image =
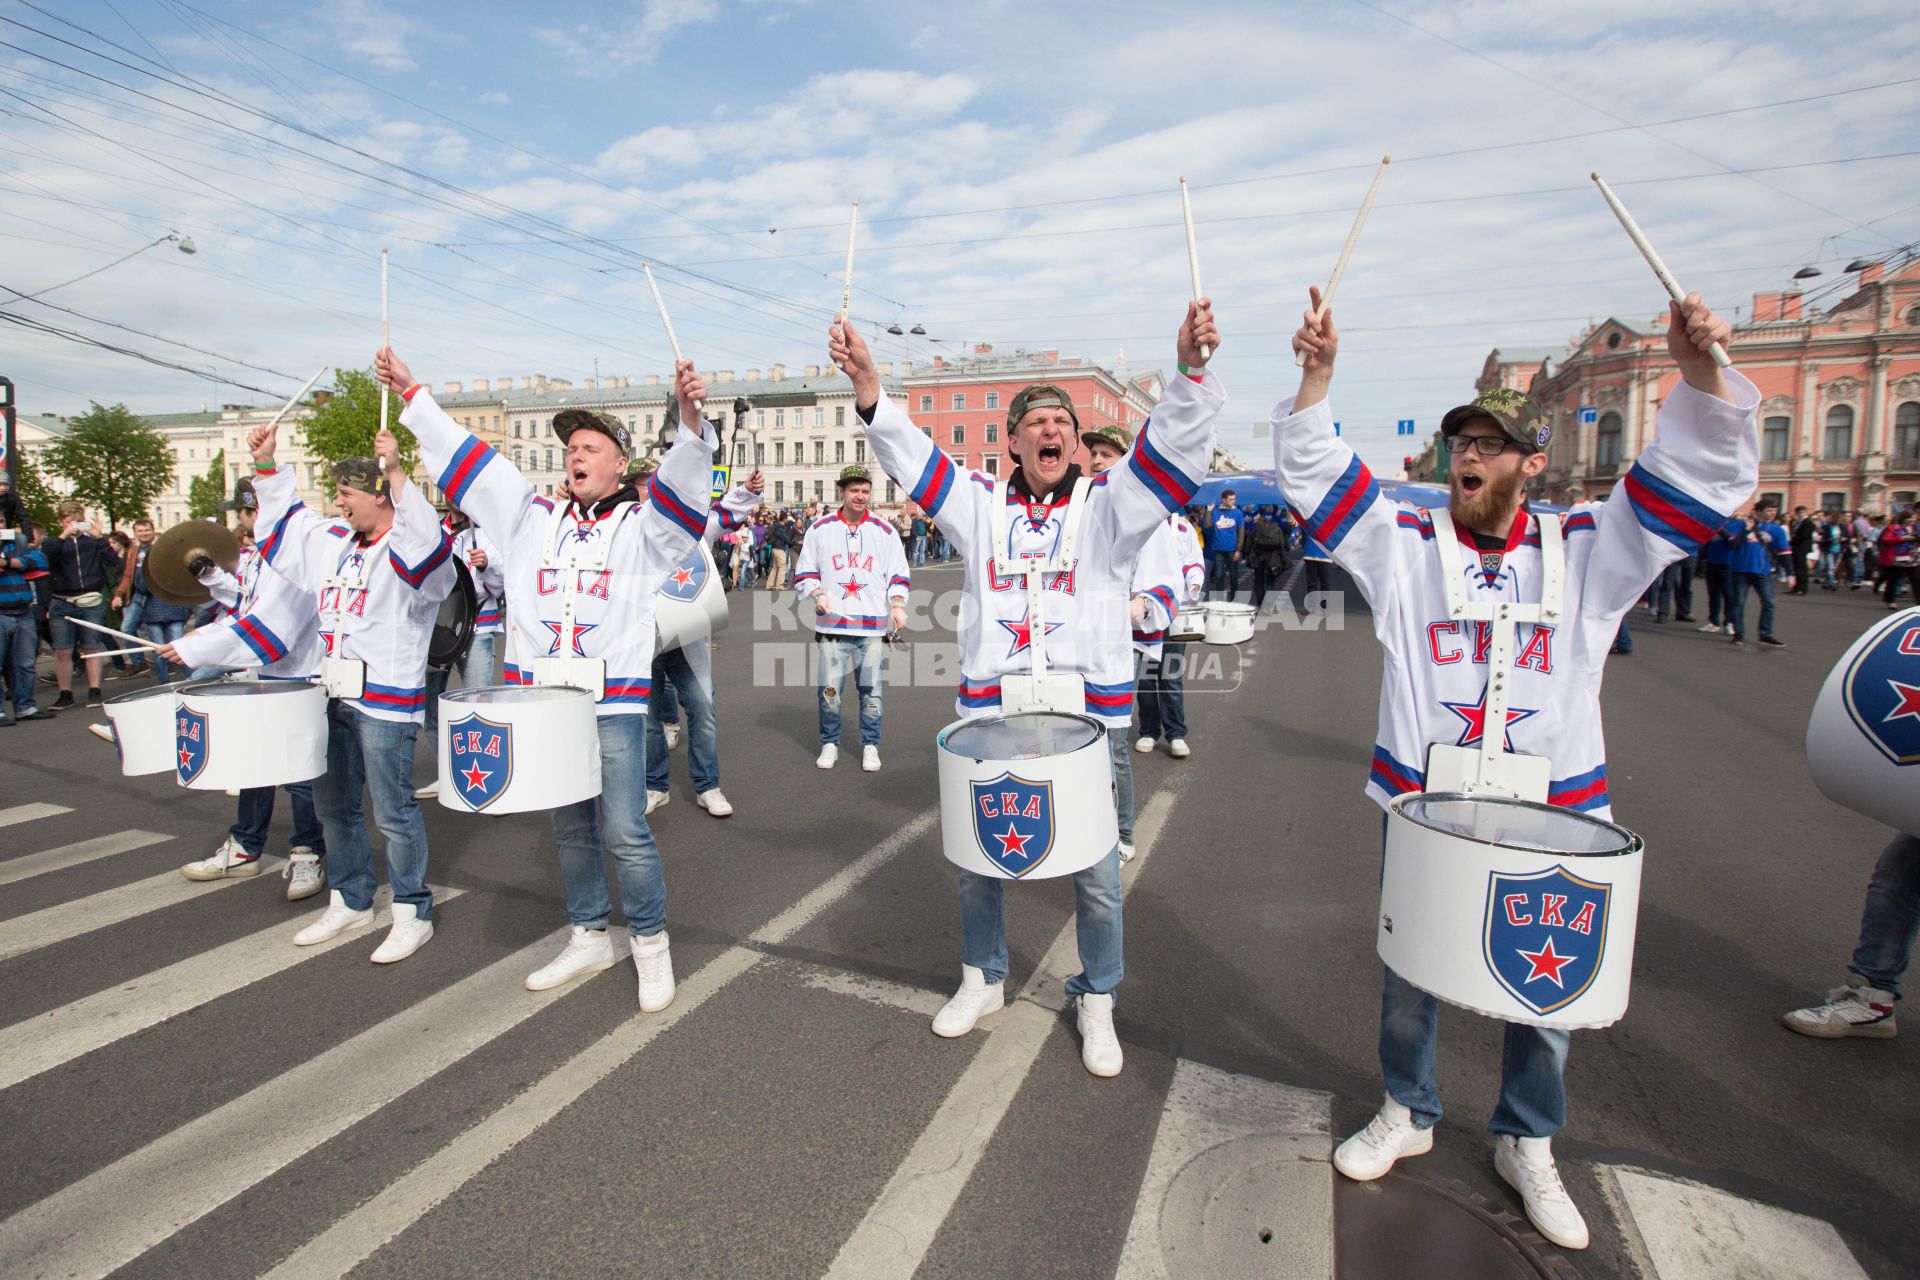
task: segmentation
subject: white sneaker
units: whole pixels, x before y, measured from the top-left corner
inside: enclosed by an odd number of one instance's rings
[[[643,1012],[655,1012],[666,1008],[673,1001],[675,990],[668,935],[664,929],[657,934],[645,938],[629,935],[630,948],[637,972],[639,1005]]]
[[[1894,1011],[1895,997],[1891,992],[1864,986],[1856,979],[1828,992],[1825,1004],[1791,1011],[1780,1019],[1786,1027],[1801,1034],[1818,1038],[1864,1037],[1869,1038],[1893,1038],[1897,1033]]]
[[[1385,1175],[1400,1157],[1425,1154],[1433,1148],[1432,1130],[1415,1127],[1410,1109],[1388,1096],[1381,1109],[1364,1129],[1345,1140],[1334,1152],[1333,1163],[1342,1174],[1355,1181],[1372,1181]]]
[[[1185,759],[1191,755],[1191,749],[1183,738],[1175,738],[1170,741],[1170,751],[1173,757]]]
[[[664,726],[663,731],[668,750],[674,749],[678,743],[680,731],[677,723]]]
[[[838,754],[838,748],[836,744],[824,744],[816,760],[816,767],[820,769],[831,769],[836,765]]]
[[[326,942],[348,930],[363,928],[373,923],[372,907],[357,911],[347,907],[341,891],[330,891],[330,902],[325,911],[310,924],[298,931],[293,938],[295,945],[306,946]]]
[[[1128,862],[1136,855],[1136,846],[1132,841],[1120,840],[1117,845],[1120,860],[1123,865]]]
[[[1550,1138],[1517,1138],[1511,1135],[1499,1135],[1495,1145],[1495,1167],[1500,1176],[1521,1195],[1528,1219],[1545,1238],[1562,1248],[1578,1250],[1589,1246],[1588,1228],[1561,1181],[1550,1148]]]
[[[289,861],[283,869],[283,877],[289,881],[285,897],[290,901],[297,901],[316,895],[325,887],[325,878],[320,865],[319,856],[306,847],[296,847],[291,851]]]
[[[932,1020],[932,1029],[936,1035],[948,1038],[958,1037],[971,1031],[981,1017],[1001,1010],[1004,1006],[1004,982],[985,984],[983,970],[963,963],[963,977],[961,987]]]
[[[437,780],[416,789],[414,794],[417,801],[435,798],[439,792],[439,784]]]
[[[251,855],[230,835],[209,858],[181,865],[180,871],[188,880],[209,881],[227,878],[245,878],[257,875],[260,869],[257,857]]]
[[[110,724],[89,724],[88,731],[93,735],[111,744],[116,741],[114,730]]]
[[[865,745],[862,752],[862,770],[868,772],[875,772],[880,770],[883,765],[876,745]]]
[[[1723,633],[1730,636],[1736,634],[1734,626],[1731,624],[1726,624],[1723,628]]]
[[[590,929],[576,925],[571,927],[569,939],[559,956],[527,977],[523,983],[529,991],[543,991],[559,986],[583,974],[604,971],[617,963],[606,928]]]
[[[393,903],[392,908],[392,924],[388,936],[370,957],[375,964],[391,964],[404,959],[411,955],[433,936],[434,928],[431,921],[418,918],[414,904]]]
[[[1112,1015],[1114,1000],[1112,995],[1088,993],[1078,998],[1077,1026],[1083,1040],[1082,1051],[1083,1066],[1096,1077],[1113,1077],[1120,1073],[1123,1063],[1122,1049],[1113,1028]]]
[[[1153,736],[1143,735],[1134,742],[1134,750],[1138,753],[1146,754],[1151,753],[1155,748],[1156,740]]]
[[[1700,625],[1696,627],[1696,631],[1700,633],[1716,633],[1721,631],[1721,624],[1709,622]]]
[[[657,791],[649,789],[647,793],[647,801],[644,813],[649,816],[657,809],[669,804],[671,796],[669,791]]]
[[[697,794],[696,803],[707,810],[715,818],[724,818],[731,815],[734,811],[733,807],[718,787]]]

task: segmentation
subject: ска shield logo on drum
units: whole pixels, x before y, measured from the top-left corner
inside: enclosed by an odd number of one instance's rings
[[[661,588],[662,593],[675,600],[690,601],[695,598],[705,581],[707,569],[700,547],[697,543],[692,552],[668,574]]]
[[[178,779],[181,784],[190,783],[202,773],[208,761],[209,735],[209,720],[205,713],[180,709],[176,714],[176,742]]]
[[[1612,885],[1581,879],[1557,865],[1545,871],[1528,874],[1491,873],[1483,934],[1483,957],[1498,982],[1525,1007],[1537,1015],[1548,1015],[1571,1004],[1588,989],[1597,975],[1605,949]]]
[[[973,827],[979,847],[988,859],[1011,878],[1021,878],[1044,860],[1054,844],[1055,828],[1052,781],[1029,781],[1007,773],[990,780],[971,782]]]
[[[1855,726],[1897,766],[1920,764],[1920,626],[1910,618],[1896,619],[1854,660],[1843,681],[1844,705]]]
[[[511,780],[514,765],[512,728],[510,724],[490,721],[475,713],[449,724],[449,769],[456,795],[470,809],[483,810],[503,794]]]

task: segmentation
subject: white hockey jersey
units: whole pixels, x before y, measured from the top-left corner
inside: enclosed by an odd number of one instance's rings
[[[504,632],[505,602],[501,556],[496,545],[474,524],[470,524],[451,534],[452,554],[457,561],[466,564],[474,581],[476,600],[475,635]],[[486,557],[486,569],[474,571],[468,560],[469,553],[478,548]]]
[[[1599,699],[1603,666],[1621,619],[1665,566],[1690,554],[1749,496],[1757,481],[1756,388],[1744,376],[1729,370],[1736,403],[1727,403],[1681,383],[1659,408],[1656,435],[1604,502],[1578,504],[1563,516],[1520,513],[1496,565],[1447,514],[1384,500],[1369,470],[1336,434],[1326,401],[1293,415],[1289,399],[1273,412],[1277,476],[1303,529],[1352,575],[1368,604],[1385,657],[1377,735],[1367,793],[1384,806],[1396,795],[1423,789],[1429,745],[1481,746],[1487,704],[1490,625],[1452,618],[1435,539],[1459,538],[1469,601],[1539,603],[1542,572],[1539,519],[1558,519],[1564,531],[1565,575],[1562,623],[1518,623],[1505,727],[1508,748],[1550,761],[1549,802],[1606,818],[1611,812]]]
[[[256,550],[244,550],[234,575],[217,568],[200,578],[223,609],[221,617],[184,635],[173,645],[188,667],[258,668],[258,674],[265,679],[307,679],[319,673],[323,651],[315,594],[304,590],[264,562]]]
[[[793,576],[793,588],[802,603],[818,594],[828,607],[813,618],[818,634],[849,636],[879,635],[887,631],[892,604],[905,604],[910,588],[910,571],[899,533],[891,524],[869,512],[858,526],[849,526],[838,509],[814,522],[805,535]]]
[[[419,439],[424,461],[446,495],[502,548],[508,641],[504,668],[507,684],[532,684],[536,658],[568,656],[604,662],[604,679],[597,715],[646,714],[656,636],[655,594],[709,526],[711,462],[716,441],[709,423],[700,435],[684,426],[647,486],[647,501],[583,509],[574,501],[561,506],[541,494],[504,458],[447,416],[424,387],[414,387],[400,419]],[[565,573],[558,563],[568,558],[598,562],[599,568],[573,568],[575,597],[573,627],[564,627]]]
[[[1139,552],[1169,513],[1183,507],[1210,465],[1216,417],[1226,395],[1216,374],[1176,376],[1128,454],[1088,486],[1074,571],[1055,574],[1047,581],[1046,652],[1049,670],[1080,675],[1085,684],[1085,712],[1112,727],[1130,723],[1134,683],[1129,604],[1131,575]],[[959,628],[963,673],[956,704],[962,716],[997,713],[1001,705],[1001,675],[1032,671],[1027,595],[1018,577],[1001,577],[993,571],[995,480],[952,463],[896,404],[882,397],[866,427],[880,464],[936,522],[963,561],[967,593]],[[1023,496],[1010,487],[1005,501],[1018,506],[1003,553],[1013,557],[1049,555],[1063,538],[1072,485],[1066,483],[1056,494]]]
[[[1132,636],[1134,650],[1149,658],[1158,658],[1180,606],[1197,601],[1204,589],[1205,569],[1197,535],[1182,513],[1170,514],[1150,539],[1136,564],[1130,588],[1135,596],[1146,596],[1149,603],[1148,617],[1133,625]]]
[[[260,504],[257,527],[268,531],[258,544],[263,561],[316,599],[320,641],[334,656],[366,663],[365,692],[353,705],[379,719],[420,722],[424,719],[426,654],[439,606],[455,582],[450,543],[435,510],[411,482],[396,497],[392,527],[378,539],[364,540],[344,522],[324,520],[300,501],[292,471],[282,468],[255,476],[255,489]]]

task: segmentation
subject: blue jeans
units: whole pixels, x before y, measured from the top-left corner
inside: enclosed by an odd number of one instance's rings
[[[27,714],[37,709],[34,691],[35,687],[38,634],[33,611],[30,607],[19,614],[0,613],[0,694],[11,698],[15,714]]]
[[[1716,625],[1731,624],[1732,573],[1730,565],[1709,562],[1704,569],[1708,591],[1708,621]]]
[[[122,612],[118,629],[133,635],[146,636],[140,627],[148,596],[141,594],[135,594]],[[130,656],[136,664],[149,661],[146,654],[135,654]],[[115,662],[116,666],[120,665],[125,659],[116,657]]]
[[[1669,565],[1661,572],[1656,591],[1656,614],[1660,617],[1672,616],[1677,619],[1689,619],[1692,613],[1693,591],[1693,558],[1688,557]]]
[[[1187,645],[1185,641],[1166,641],[1159,659],[1151,659],[1139,654],[1136,686],[1141,735],[1154,738],[1183,739],[1188,731],[1184,716],[1184,674]]]
[[[552,819],[571,924],[590,929],[604,928],[612,911],[601,843],[613,858],[629,934],[649,937],[664,928],[665,880],[657,847],[644,816],[647,724],[638,714],[602,715],[597,720],[601,756],[602,790],[599,796],[553,810]]]
[[[1613,647],[1614,651],[1628,654],[1632,652],[1632,640],[1628,616],[1623,615],[1619,622]]]
[[[156,645],[170,644],[185,635],[185,620],[168,622],[147,622],[143,631],[129,633],[140,634]],[[166,684],[170,678],[170,664],[159,652],[153,652],[150,657],[156,684]]]
[[[1831,590],[1836,588],[1836,568],[1839,557],[1833,549],[1825,549],[1820,552],[1817,571],[1822,587]]]
[[[430,920],[432,901],[426,882],[428,848],[425,826],[411,779],[418,724],[374,718],[338,698],[328,705],[329,733],[326,774],[315,780],[314,794],[331,854],[327,860],[329,888],[340,892],[348,908],[361,911],[371,906],[377,882],[362,801],[363,790],[371,793],[374,818],[387,841],[388,876],[396,903],[414,905],[419,919]]]
[[[1230,551],[1210,551],[1208,555],[1209,567],[1207,586],[1209,591],[1224,589],[1226,593],[1226,600],[1231,601],[1238,590],[1239,564],[1234,558],[1235,553]]]
[[[71,651],[77,647],[83,655],[101,652],[108,647],[102,633],[83,627],[76,626],[72,620],[77,618],[96,624],[105,624],[106,604],[83,607],[56,596],[51,599],[49,610],[49,629],[52,646],[56,651]]]
[[[1071,998],[1090,993],[1111,995],[1123,977],[1123,893],[1117,847],[1092,866],[1074,874],[1077,937],[1082,970],[1067,981],[1066,992]],[[1008,962],[1004,921],[1004,880],[963,870],[959,872],[964,962],[981,970],[988,985],[1005,980]]]
[[[437,751],[438,699],[449,687],[452,671],[459,671],[462,688],[484,687],[495,684],[494,647],[495,632],[473,635],[468,652],[456,667],[449,669],[428,668],[426,674],[426,700],[425,711],[427,736],[436,741],[433,748]]]
[[[1732,583],[1729,621],[1734,628],[1734,638],[1743,638],[1745,631],[1745,610],[1747,594],[1750,590],[1758,594],[1761,602],[1758,623],[1760,637],[1772,637],[1775,614],[1775,582],[1770,572],[1761,574],[1738,572],[1732,575]]]
[[[849,678],[854,680],[860,696],[859,720],[863,745],[877,746],[881,739],[884,682],[883,675],[884,652],[880,636],[843,636],[822,634],[815,637],[820,681],[818,692],[820,742],[838,745],[842,731],[841,702]]]
[[[1920,838],[1904,834],[1896,836],[1880,854],[1870,880],[1864,906],[1859,939],[1849,969],[1874,987],[1899,996],[1901,980],[1910,963],[1916,936],[1920,934]]]
[[[1130,726],[1108,728],[1107,733],[1114,781],[1113,785],[1119,838],[1124,843],[1132,844],[1134,817],[1134,791],[1129,748]]]
[[[717,750],[717,722],[712,694],[690,664],[684,648],[675,648],[656,655],[652,669],[652,693],[646,727],[646,787],[654,791],[670,790],[670,760],[664,732],[665,721],[660,692],[669,685],[676,689],[678,702],[686,711],[690,774],[697,794],[720,787],[720,774]],[[704,639],[689,642],[704,645]]]
[[[912,536],[911,555],[911,566],[922,566],[926,563],[928,537],[924,534]]]
[[[263,853],[275,805],[275,787],[242,789],[238,801],[236,821],[230,829],[230,836],[257,859]],[[292,803],[294,828],[289,847],[305,847],[324,858],[326,851],[324,833],[315,810],[313,786],[311,782],[285,784]]]

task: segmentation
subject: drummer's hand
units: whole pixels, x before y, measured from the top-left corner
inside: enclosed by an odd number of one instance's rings
[[[1143,596],[1133,596],[1129,603],[1129,611],[1132,621],[1137,624],[1142,622],[1146,619],[1148,608],[1147,599]]]
[[[707,397],[707,387],[691,360],[681,359],[676,362],[675,394],[678,404],[680,425],[698,433],[702,432],[700,410]]]
[[[1686,382],[1696,389],[1730,402],[1734,393],[1710,353],[1710,347],[1717,342],[1723,344],[1731,340],[1732,325],[1708,307],[1695,291],[1680,302],[1669,304],[1668,347]]]
[[[814,594],[813,598],[817,615],[824,615],[829,612],[827,604],[824,597],[824,592]]]
[[[1206,298],[1190,301],[1186,316],[1177,336],[1177,359],[1190,370],[1200,370],[1218,350],[1220,340],[1211,309],[1211,300]]]
[[[765,478],[762,471],[756,467],[745,483],[748,490],[756,495],[762,494],[765,489]]]
[[[484,550],[474,546],[468,553],[468,562],[472,568],[483,570],[487,567],[488,559]]]
[[[395,355],[390,347],[386,347],[376,354],[374,367],[376,379],[397,394],[403,394],[416,384],[408,366]]]
[[[1310,305],[1303,314],[1303,323],[1294,335],[1292,345],[1296,355],[1304,352],[1308,358],[1302,368],[1300,388],[1293,405],[1294,413],[1325,400],[1330,383],[1338,347],[1338,336],[1330,306],[1324,313],[1320,312],[1322,293],[1318,286],[1309,286]]]
[[[896,603],[891,607],[889,619],[891,630],[896,633],[902,632],[907,628],[908,616],[904,606]]]
[[[278,424],[268,426],[256,427],[249,431],[247,438],[247,445],[254,462],[264,466],[270,466],[274,463],[277,438]]]
[[[183,659],[173,645],[169,643],[161,646],[157,651],[157,656],[171,663],[178,663],[185,665]]]
[[[864,339],[845,316],[837,316],[829,331],[829,352],[831,360],[853,383],[857,408],[869,412],[879,401],[881,386],[871,353]]]
[[[374,443],[375,455],[387,476],[391,488],[397,490],[406,477],[406,470],[402,462],[397,437],[390,429],[383,427],[376,434]]]

